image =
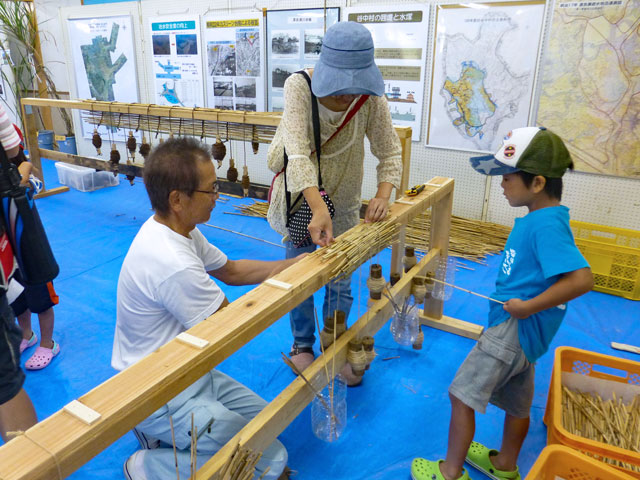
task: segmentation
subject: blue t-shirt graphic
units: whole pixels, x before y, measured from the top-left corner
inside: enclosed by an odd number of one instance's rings
[[[503,301],[513,298],[528,300],[540,294],[557,281],[560,275],[590,266],[576,246],[569,224],[569,210],[565,205],[538,209],[515,221],[514,227],[506,243],[496,283],[496,290],[491,297]],[[518,322],[519,339],[523,350],[528,360],[532,363],[546,352],[565,315],[567,305],[563,304],[540,312]],[[501,304],[490,301],[489,328],[510,319],[510,314],[504,310]]]

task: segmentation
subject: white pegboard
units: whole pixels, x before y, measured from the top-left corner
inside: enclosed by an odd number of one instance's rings
[[[275,0],[258,3],[253,0],[225,1],[187,0],[178,4],[171,0],[145,0],[145,1],[89,6],[73,6],[61,8],[58,19],[59,25],[47,25],[51,32],[59,31],[69,58],[66,17],[109,16],[130,13],[133,19],[140,101],[148,102],[153,96],[150,60],[143,50],[150,40],[146,20],[150,16],[184,13],[203,15],[210,13],[228,14],[268,9],[318,8],[325,4],[315,0]],[[438,175],[455,178],[454,214],[476,219],[481,219],[484,199],[488,197],[487,220],[511,225],[514,217],[526,213],[510,207],[502,196],[499,177],[488,181],[469,166],[468,159],[474,153],[426,147],[424,140],[429,91],[426,89],[424,97],[421,140],[412,144],[410,184],[417,184]],[[619,227],[637,229],[640,221],[640,180],[581,173],[571,173],[566,175],[564,203],[571,208],[572,218]],[[246,147],[246,158],[252,182],[270,184],[273,175],[266,167],[266,144],[261,144],[258,156],[252,153],[250,146]],[[366,154],[362,198],[370,198],[376,191],[376,159],[370,154]],[[433,50],[434,18],[435,2],[429,2],[432,6],[429,19],[429,41],[427,45],[426,78],[431,78],[431,57]],[[77,2],[70,0],[55,3],[51,0],[35,0],[36,9],[45,18],[51,17],[53,5],[70,5]],[[553,9],[553,2],[547,2],[543,32],[542,55],[548,39]],[[380,4],[390,4],[390,2],[377,0],[356,2],[330,0],[326,7]],[[234,142],[231,146],[237,166],[243,166],[245,159],[245,150],[240,142]],[[78,138],[78,149],[81,154],[91,155],[95,153],[90,141]],[[56,49],[49,48],[44,53],[46,63],[60,62],[60,56]],[[534,112],[538,101],[541,70],[537,70]],[[75,90],[74,78],[70,76],[69,81],[72,98]],[[226,160],[218,175],[224,176],[229,165]],[[416,3],[410,0],[393,2],[393,5]],[[439,3],[460,3],[451,0]],[[59,68],[53,73],[60,77]],[[61,45],[58,38],[57,49]]]

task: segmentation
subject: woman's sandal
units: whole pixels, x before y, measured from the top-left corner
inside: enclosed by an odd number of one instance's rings
[[[411,478],[414,480],[445,480],[445,479],[440,470],[440,464],[445,460],[431,461],[421,458],[416,458],[412,461],[411,468]],[[463,468],[462,475],[456,480],[471,480],[465,468]]]
[[[53,346],[51,349],[39,346],[35,351],[33,355],[25,362],[25,368],[29,370],[37,370],[42,369],[49,365],[52,359],[60,352],[60,348],[57,342],[53,341]]]
[[[466,458],[466,462],[473,466],[478,470],[494,480],[522,480],[517,466],[514,471],[504,471],[496,469],[492,463],[490,457],[499,454],[497,450],[490,449],[478,442],[472,442],[469,448]]]

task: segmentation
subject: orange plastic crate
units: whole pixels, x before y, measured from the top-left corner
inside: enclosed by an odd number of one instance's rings
[[[590,265],[594,276],[594,290],[620,296],[634,300],[640,300],[640,231],[604,226],[585,222],[571,221],[571,226],[577,246]]]
[[[544,448],[540,455],[532,467],[525,480],[634,480],[634,478],[599,461],[593,459],[570,448],[559,445],[552,445]]]
[[[562,421],[562,386],[591,393],[597,393],[604,399],[610,399],[613,392],[627,403],[631,401],[630,397],[640,393],[640,363],[628,360],[570,347],[560,347],[556,350],[544,420],[547,427],[547,441],[548,445],[561,444],[579,450],[597,459],[602,457],[621,461],[634,466],[638,471],[619,468],[629,475],[640,479],[640,453],[585,438],[571,433],[564,428]]]

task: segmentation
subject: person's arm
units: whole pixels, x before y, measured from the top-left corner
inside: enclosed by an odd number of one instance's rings
[[[12,123],[2,105],[0,103],[0,142],[5,150],[8,159],[11,159],[18,155],[20,148],[20,139]]]
[[[393,126],[387,102],[385,97],[371,97],[367,102],[369,106],[369,114],[366,133],[369,140],[372,154],[379,159],[377,170],[378,189],[375,197],[370,200],[365,215],[365,222],[374,222],[382,220],[386,217],[390,198],[394,187],[399,189],[402,173],[401,144]]]
[[[23,161],[18,167],[18,171],[22,177],[21,180],[20,184],[23,185],[27,185],[29,182],[29,178],[33,168],[33,166],[30,162],[26,161]]]
[[[303,258],[307,254],[303,254],[293,258],[284,260],[274,261],[244,260],[228,260],[224,266],[216,270],[208,272],[212,276],[228,285],[248,285],[261,283],[268,278],[275,275]]]
[[[503,308],[514,317],[518,319],[523,319],[541,311],[563,304],[586,293],[592,289],[594,284],[592,272],[590,268],[582,268],[562,275],[556,282],[539,295],[531,299],[526,301],[516,298],[511,299],[506,302]]]

